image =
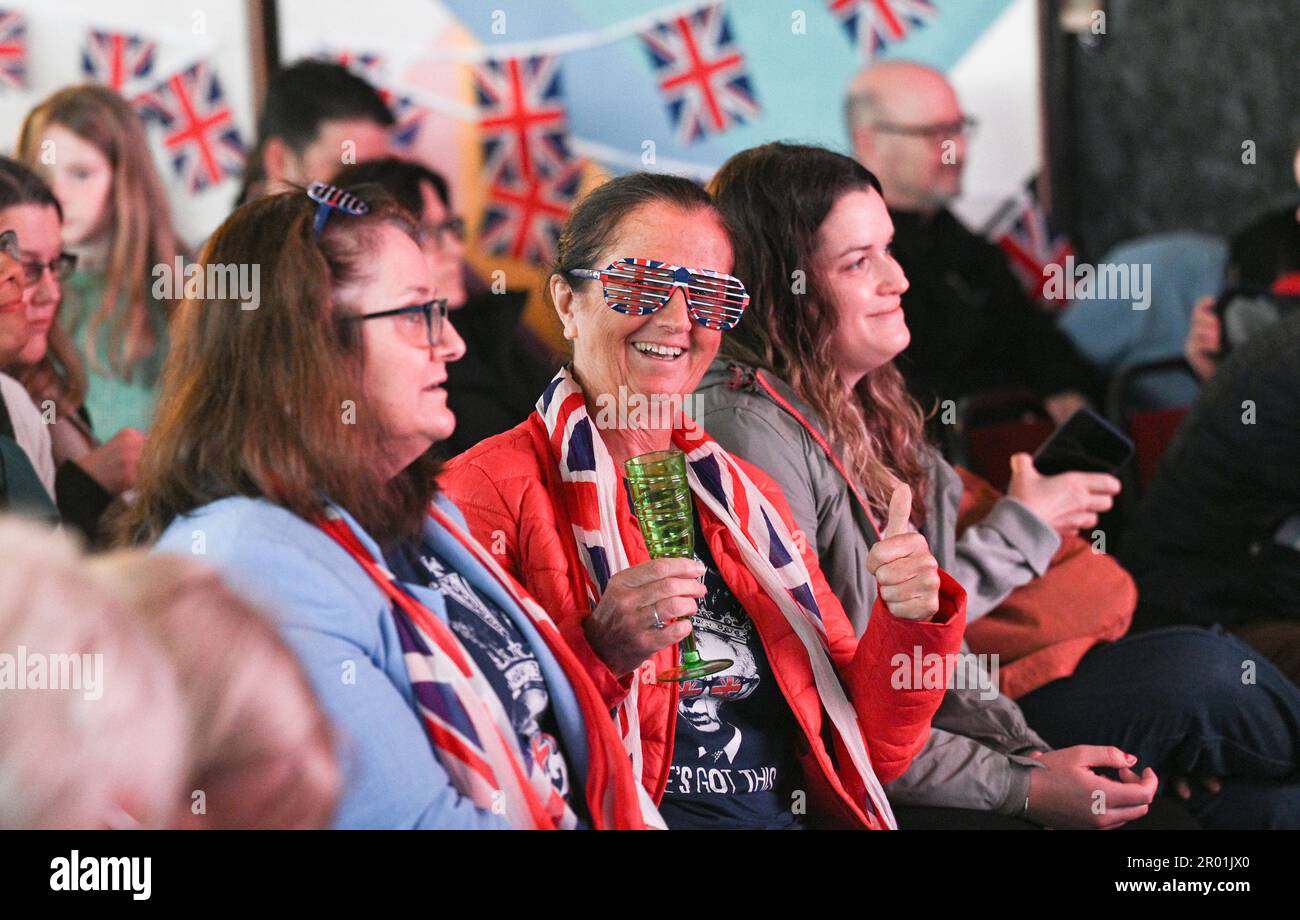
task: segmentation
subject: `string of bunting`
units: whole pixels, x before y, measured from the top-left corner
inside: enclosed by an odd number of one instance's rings
[[[488,252],[543,265],[553,258],[559,232],[575,202],[584,160],[575,154],[569,129],[560,68],[560,56],[634,37],[641,43],[653,72],[670,123],[680,143],[689,145],[755,119],[761,111],[749,72],[723,2],[672,6],[601,29],[531,42],[447,51],[436,57],[470,64],[472,70],[487,198],[480,227],[479,244]]]
[[[389,82],[384,56],[375,50],[323,49],[315,56],[340,62],[375,85],[394,114],[393,144],[399,151],[413,148],[428,112],[435,109],[478,124],[487,199],[478,239],[486,251],[533,263],[550,262],[560,228],[575,202],[584,161],[570,135],[560,67],[561,57],[636,38],[645,52],[670,125],[680,146],[697,144],[759,118],[762,111],[746,59],[723,0],[694,1],[674,4],[603,27],[530,41],[441,49],[427,58],[470,65],[476,99],[473,106],[428,97]],[[127,95],[146,120],[157,125],[173,172],[192,195],[241,172],[247,153],[214,67],[203,58],[159,81],[156,67],[158,43],[149,36],[91,28],[82,49],[82,74]],[[935,17],[933,0],[824,0],[865,61]],[[0,86],[26,86],[25,23],[22,14],[0,10]],[[602,145],[582,142],[585,151],[610,154]]]

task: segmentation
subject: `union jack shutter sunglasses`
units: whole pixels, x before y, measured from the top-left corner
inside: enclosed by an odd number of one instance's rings
[[[734,276],[706,269],[687,268],[654,260],[635,258],[622,258],[603,269],[569,269],[566,274],[576,278],[602,281],[605,301],[610,308],[623,314],[637,316],[655,313],[665,306],[677,288],[682,288],[686,298],[689,316],[697,323],[712,330],[726,331],[735,327],[741,319],[750,297],[742,282]]]

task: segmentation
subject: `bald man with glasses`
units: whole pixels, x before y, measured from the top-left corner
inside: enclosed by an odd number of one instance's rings
[[[851,80],[844,113],[856,157],[880,178],[896,231],[893,252],[911,283],[901,300],[912,340],[898,362],[913,392],[927,409],[934,403],[999,390],[1026,389],[1038,396],[1058,424],[1097,394],[1101,383],[1096,371],[1022,290],[1000,249],[968,230],[948,208],[960,196],[967,144],[977,124],[962,109],[953,88],[939,71],[911,62],[889,61],[866,68]]]

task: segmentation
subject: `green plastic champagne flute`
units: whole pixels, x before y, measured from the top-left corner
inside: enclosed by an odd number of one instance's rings
[[[640,455],[626,460],[624,469],[643,536],[652,559],[668,557],[694,558],[694,522],[692,498],[687,476],[685,454],[674,448]],[[704,659],[699,655],[693,633],[681,641],[680,665],[661,672],[656,676],[659,682],[678,682],[710,675],[732,667],[732,659]]]

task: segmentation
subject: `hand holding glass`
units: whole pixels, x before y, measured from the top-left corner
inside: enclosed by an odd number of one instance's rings
[[[671,557],[694,558],[694,519],[691,492],[687,477],[685,455],[676,448],[639,455],[624,462],[624,469],[643,537],[652,559]],[[680,665],[657,674],[659,682],[685,681],[727,670],[734,662],[729,659],[704,660],[698,653],[693,633],[682,639]]]

